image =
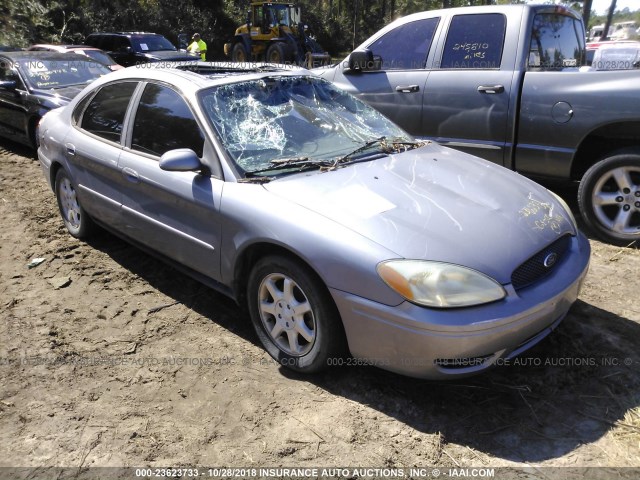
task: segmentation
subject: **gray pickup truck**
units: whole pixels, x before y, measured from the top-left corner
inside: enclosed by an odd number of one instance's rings
[[[416,137],[425,138],[482,157],[531,177],[546,181],[579,182],[578,203],[583,219],[597,236],[612,243],[627,244],[640,240],[640,71],[581,71],[585,52],[584,28],[581,17],[570,9],[552,5],[509,5],[458,8],[423,12],[399,19],[375,34],[338,65],[313,71],[377,108]]]

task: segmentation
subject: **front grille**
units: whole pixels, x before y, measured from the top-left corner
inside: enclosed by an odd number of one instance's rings
[[[513,273],[511,278],[512,284],[516,290],[526,287],[536,282],[554,270],[561,262],[569,249],[572,236],[568,234],[561,237],[534,255],[518,267]]]

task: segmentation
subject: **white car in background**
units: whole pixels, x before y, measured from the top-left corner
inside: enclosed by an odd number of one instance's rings
[[[591,69],[596,70],[623,70],[636,69],[640,68],[640,42],[615,42],[602,45],[595,51],[591,65]]]

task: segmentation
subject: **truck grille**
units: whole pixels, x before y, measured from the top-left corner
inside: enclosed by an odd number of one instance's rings
[[[518,267],[513,273],[511,278],[512,284],[516,290],[526,287],[536,282],[550,273],[560,264],[569,249],[572,236],[568,234],[561,237],[534,255]]]

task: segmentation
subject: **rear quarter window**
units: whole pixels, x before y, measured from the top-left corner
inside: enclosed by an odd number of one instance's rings
[[[457,15],[453,17],[447,37],[440,68],[445,69],[500,69],[506,26],[506,17],[502,14],[490,13],[485,14]]]

